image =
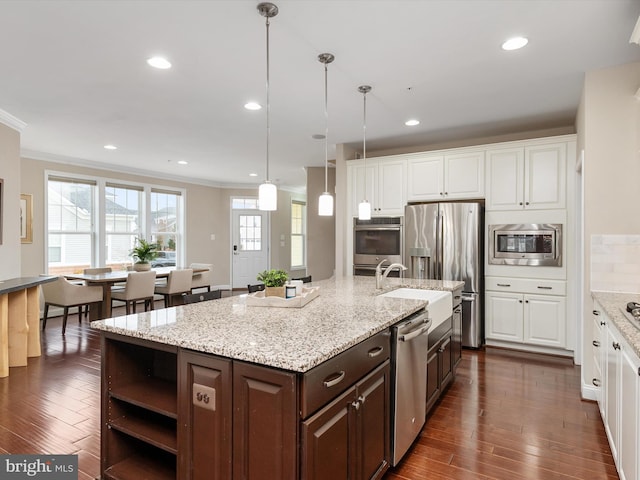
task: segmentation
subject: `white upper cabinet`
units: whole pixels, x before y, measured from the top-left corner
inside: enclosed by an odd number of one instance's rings
[[[473,151],[460,153],[426,155],[408,158],[408,177],[407,200],[412,201],[449,200],[464,199],[475,199],[484,197],[484,151]]]
[[[351,215],[357,215],[359,203],[365,199],[370,202],[372,216],[395,216],[404,214],[404,207],[406,203],[406,161],[394,158],[381,160],[367,159],[366,164],[366,176],[364,161],[358,161],[350,162],[347,168],[349,189],[351,200]]]
[[[563,209],[566,205],[566,162],[567,152],[566,143],[555,143],[551,144],[530,145],[516,148],[493,150],[487,150],[487,187],[486,210],[552,209]]]

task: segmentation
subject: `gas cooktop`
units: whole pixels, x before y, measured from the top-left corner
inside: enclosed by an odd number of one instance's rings
[[[622,312],[632,325],[640,330],[640,303],[630,302],[626,304],[626,308],[621,308]]]

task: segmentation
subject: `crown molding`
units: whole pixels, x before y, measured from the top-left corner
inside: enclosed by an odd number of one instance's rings
[[[1,109],[0,110],[0,123],[1,123],[21,133],[27,125],[26,123],[7,112]]]

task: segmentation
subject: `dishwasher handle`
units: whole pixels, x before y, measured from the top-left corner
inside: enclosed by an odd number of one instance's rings
[[[407,334],[401,335],[398,336],[398,342],[407,342],[427,332],[431,325],[431,319],[427,319],[422,325],[422,326],[412,331]]]

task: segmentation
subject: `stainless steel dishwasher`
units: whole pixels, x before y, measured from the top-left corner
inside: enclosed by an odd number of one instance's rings
[[[392,353],[392,415],[391,419],[392,429],[392,465],[396,466],[420,432],[425,421],[427,372],[428,334],[431,321],[426,310],[421,310],[393,326],[391,339]]]

